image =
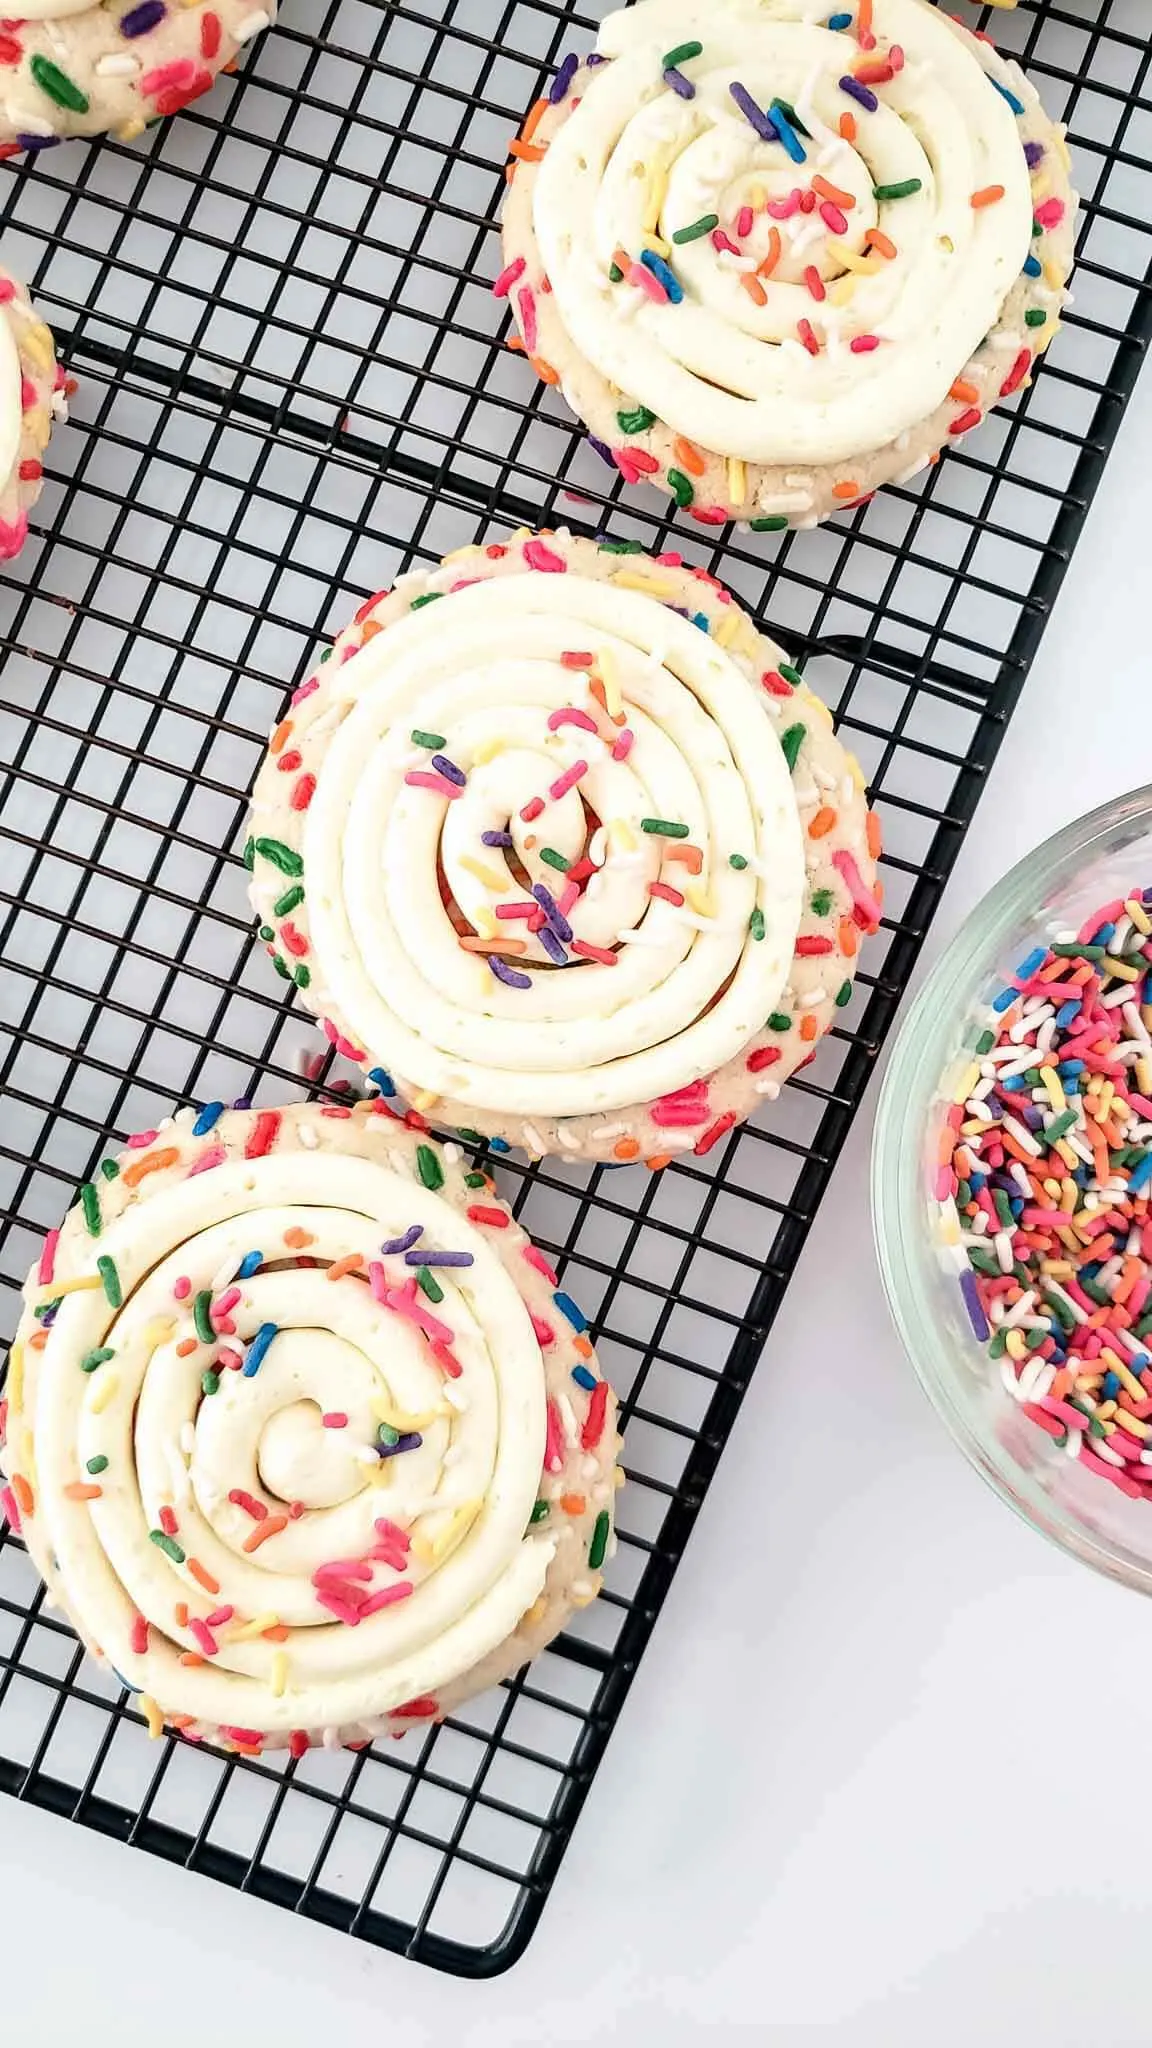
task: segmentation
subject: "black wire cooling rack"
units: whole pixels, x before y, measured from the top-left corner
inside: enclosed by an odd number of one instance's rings
[[[505,346],[507,312],[491,298],[506,144],[563,51],[587,46],[599,12],[535,0],[286,0],[279,26],[210,97],[130,147],[73,145],[2,168],[3,258],[31,281],[79,384],[24,556],[0,574],[0,832],[0,1273],[10,1328],[18,1279],[105,1147],[184,1103],[340,1085],[253,938],[239,856],[247,787],[266,733],[316,641],[400,570],[521,523],[560,525],[679,547],[722,577],[805,666],[863,761],[885,821],[887,916],[837,1030],[765,1124],[664,1172],[501,1165],[507,1190],[592,1317],[604,1365],[626,1400],[628,1480],[606,1593],[529,1673],[423,1734],[361,1752],[237,1761],[145,1734],[127,1698],[46,1609],[20,1543],[0,1537],[0,1789],[313,1918],[460,1974],[494,1973],[528,1942],[1022,685],[1136,375],[1150,327],[1152,131],[1147,0],[1025,0],[1016,14],[966,12],[1023,55],[1052,112],[1069,120],[1084,211],[1075,306],[1035,387],[923,478],[818,531],[789,537],[710,535],[651,493],[612,488],[560,403]]]

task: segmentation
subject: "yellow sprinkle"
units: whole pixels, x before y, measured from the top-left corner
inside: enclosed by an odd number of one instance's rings
[[[1074,1273],[1074,1269],[1070,1262],[1063,1260],[1054,1260],[1050,1259],[1041,1262],[1041,1270],[1047,1275],[1058,1280],[1069,1277]]]
[[[473,556],[481,552],[479,544],[466,544],[443,557],[444,562],[450,563]],[[185,0],[185,4],[194,4],[194,0]]]
[[[167,1318],[156,1318],[149,1322],[142,1333],[145,1345],[153,1349],[168,1341],[174,1333],[176,1326],[175,1320]]]
[[[726,649],[739,633],[741,625],[740,615],[731,607],[722,617],[719,624],[714,627],[711,636],[717,645]]]
[[[746,472],[744,463],[740,458],[729,457],[727,461],[727,485],[730,504],[743,504],[747,491]]]
[[[1068,1143],[1066,1139],[1057,1140],[1056,1148],[1061,1158],[1071,1171],[1076,1171],[1082,1163],[1075,1151]],[[1075,1206],[1075,1195],[1073,1194],[1072,1200],[1063,1204],[1070,1214]]]
[[[473,751],[473,765],[477,766],[485,764],[503,751],[506,741],[501,737],[494,737],[480,743]]]
[[[827,247],[830,255],[847,270],[857,275],[867,276],[877,274],[883,267],[882,261],[877,258],[863,257],[840,243],[829,241]]]
[[[829,303],[838,308],[843,308],[851,302],[857,290],[857,281],[855,277],[849,276],[838,280],[827,289],[826,294]]]
[[[1022,1360],[1028,1356],[1026,1341],[1022,1332],[1013,1328],[1007,1333],[1006,1347],[1010,1356],[1016,1360]]]
[[[671,256],[672,252],[670,245],[653,231],[646,231],[644,238],[646,248],[652,252],[666,259]]]
[[[23,1407],[24,1379],[24,1344],[17,1340],[11,1347],[9,1358],[9,1365],[6,1389],[10,1412],[15,1415]]]
[[[597,667],[604,690],[606,707],[610,717],[615,718],[623,708],[617,665],[614,657],[608,649],[600,649],[597,659]]]
[[[1034,204],[1040,202],[1050,194],[1052,187],[1050,178],[1046,173],[1038,172],[1032,178],[1032,196]]]
[[[450,1520],[439,1534],[429,1540],[430,1560],[435,1563],[442,1562],[451,1551],[455,1549],[482,1508],[483,1500],[478,1498],[463,1505],[454,1512]]]
[[[610,579],[616,587],[639,592],[658,599],[664,599],[676,595],[676,586],[670,579],[646,576],[629,571],[618,571],[613,573]]]
[[[1096,1412],[1098,1420],[1105,1423],[1110,1421],[1116,1413],[1117,1407],[1115,1400],[1109,1399],[1099,1405]]]
[[[763,187],[757,184],[750,187],[746,195],[746,202],[755,212],[764,208],[767,202],[767,196]]]
[[[1066,1107],[1066,1098],[1058,1074],[1051,1066],[1043,1066],[1040,1070],[1040,1077],[1046,1091],[1053,1110],[1059,1115]]]
[[[637,839],[631,828],[625,820],[618,818],[609,822],[607,829],[609,839],[615,849],[626,852],[636,851]]]
[[[1140,1093],[1146,1096],[1152,1093],[1152,1056],[1146,1055],[1139,1055],[1135,1064]]]
[[[219,1638],[220,1642],[239,1642],[251,1640],[263,1634],[266,1630],[280,1625],[279,1616],[270,1612],[256,1616],[225,1631],[220,1632]]]
[[[689,907],[698,915],[709,917],[715,915],[715,906],[709,890],[698,880],[692,880],[684,883],[683,890]]]
[[[448,1412],[445,1406],[437,1406],[426,1412],[410,1415],[395,1407],[383,1397],[374,1397],[370,1403],[373,1415],[387,1427],[396,1430],[399,1434],[419,1433]]]
[[[29,434],[38,450],[44,450],[50,437],[51,424],[48,412],[43,408],[36,408],[25,414],[24,421],[25,431]]]
[[[44,372],[51,370],[54,362],[54,351],[51,333],[44,323],[37,321],[29,325],[20,337],[20,346],[32,359],[37,368]]]
[[[954,1215],[949,1215],[942,1224],[939,1231],[939,1241],[946,1246],[951,1246],[959,1243],[961,1235],[958,1218]]]
[[[127,143],[133,141],[144,132],[146,124],[142,118],[136,117],[123,123],[113,132],[116,140]]]
[[[1096,1391],[1102,1383],[1103,1374],[1085,1374],[1077,1377],[1075,1384],[1078,1391],[1090,1393]]]
[[[542,1594],[521,1617],[520,1628],[534,1629],[540,1621],[544,1619],[548,1606],[547,1598]]]
[[[979,1063],[974,1062],[964,1070],[956,1084],[952,1100],[954,1105],[962,1105],[967,1100],[980,1078]]]
[[[577,1608],[587,1607],[598,1596],[602,1582],[598,1574],[588,1593],[573,1597],[573,1605]]]
[[[159,1739],[163,1733],[164,1725],[163,1715],[156,1701],[149,1695],[141,1693],[139,1697],[139,1706],[146,1719],[149,1737],[154,1740]]]
[[[415,1535],[410,1541],[410,1554],[420,1562],[426,1564],[431,1563],[433,1554],[430,1543],[425,1539]]]
[[[1058,127],[1055,131],[1055,136],[1057,151],[1063,166],[1067,170],[1071,170],[1071,157],[1066,143],[1063,129]],[[1002,0],[992,0],[992,4],[1002,4]]]
[[[412,1098],[412,1107],[422,1114],[432,1110],[441,1098],[435,1091],[422,1091]]]
[[[287,1687],[288,1659],[284,1650],[278,1650],[271,1659],[270,1681],[273,1697],[280,1698],[284,1696]]]
[[[1123,1409],[1116,1407],[1115,1418],[1117,1425],[1136,1438],[1141,1439],[1152,1437],[1152,1431],[1147,1424]],[[1142,1387],[1139,1391],[1139,1398],[1145,1398],[1145,1392]]]
[[[613,1487],[618,1490],[626,1484],[626,1476],[623,1468],[618,1466],[613,1469]]]
[[[1120,979],[1126,981],[1135,982],[1139,980],[1144,970],[1117,958],[1110,957],[1107,964],[1109,972]]]
[[[485,906],[477,906],[473,912],[473,920],[479,936],[489,938],[496,935],[498,927],[498,921],[492,911]]]
[[[825,703],[805,687],[802,694],[805,702],[805,707],[815,716],[819,717],[830,729],[833,723],[831,711]]]
[[[492,867],[467,854],[458,855],[460,866],[479,880],[487,887],[501,893],[508,887],[507,878]]]
[[[854,755],[848,754],[847,758],[849,770],[853,781],[858,791],[862,793],[867,789],[867,782],[858,760]]]
[[[980,1119],[972,1119],[960,1126],[960,1135],[966,1137],[979,1135],[986,1127]]]
[[[118,1392],[118,1381],[117,1376],[106,1371],[93,1376],[85,1405],[89,1413],[98,1415],[103,1412]]]
[[[104,1284],[98,1274],[61,1281],[54,1281],[42,1289],[37,1306],[77,1292],[101,1289]]]
[[[644,209],[643,224],[646,235],[650,236],[657,226],[659,222],[668,184],[667,173],[662,169],[657,169],[649,182]]]
[[[1141,903],[1133,899],[1125,902],[1124,907],[1125,912],[1139,931],[1146,935],[1152,934],[1152,923],[1149,919]]]

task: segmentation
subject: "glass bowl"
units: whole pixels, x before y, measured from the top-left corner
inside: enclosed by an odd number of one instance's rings
[[[929,1203],[941,1130],[959,1076],[986,1021],[988,1002],[1027,953],[1065,927],[1080,927],[1103,903],[1152,883],[1152,784],[1116,800],[1061,831],[1016,866],[976,907],[922,987],[899,1032],[879,1101],[872,1164],[873,1217],[883,1282],[897,1329],[922,1385],[970,1461],[1001,1497],[1063,1549],[1124,1584],[1152,1594],[1152,1500],[1132,1499],[1071,1458],[1022,1412],[968,1321],[955,1266],[948,1266]]]

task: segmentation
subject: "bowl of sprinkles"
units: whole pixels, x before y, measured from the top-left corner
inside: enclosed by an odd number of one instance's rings
[[[1152,1594],[1152,787],[1148,785],[1070,825],[1012,870],[974,911],[921,990],[903,1025],[881,1094],[873,1161],[873,1209],[882,1276],[899,1334],[927,1393],[975,1467],[1024,1517],[1073,1554],[1124,1583]]]

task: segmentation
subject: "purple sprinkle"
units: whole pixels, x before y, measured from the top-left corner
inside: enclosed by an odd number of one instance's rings
[[[961,1291],[970,1321],[977,1340],[982,1343],[989,1341],[991,1331],[981,1304],[974,1276],[970,1270],[962,1273],[959,1277]]]
[[[494,830],[483,832],[480,837],[483,844],[490,847],[510,847],[514,844],[511,832]]]
[[[765,141],[775,141],[779,139],[778,132],[770,117],[761,109],[744,86],[736,80],[729,85],[730,96],[758,135]]]
[[[381,1255],[388,1256],[406,1253],[422,1235],[423,1227],[414,1223],[401,1237],[386,1241],[380,1245]]]
[[[1024,152],[1026,160],[1030,168],[1034,168],[1043,160],[1045,153],[1044,145],[1037,141],[1029,141],[1024,144]]]
[[[530,977],[512,968],[497,955],[489,954],[487,956],[489,966],[494,975],[508,986],[520,989],[526,989],[532,986]]]
[[[466,785],[467,777],[465,773],[444,754],[433,754],[431,761],[432,767],[439,771],[443,777],[457,786],[462,787]]]
[[[585,61],[587,66],[591,67],[600,65],[608,61],[605,57],[599,53],[593,52],[587,56]]]
[[[662,75],[665,84],[671,87],[673,91],[686,100],[693,99],[696,95],[696,89],[689,79],[676,68],[670,66],[665,68]]]
[[[64,138],[56,136],[47,136],[18,133],[15,139],[17,148],[28,151],[39,151],[58,145]]]
[[[142,0],[142,4],[136,6],[119,18],[119,33],[128,38],[134,38],[147,34],[163,20],[167,11],[165,0]]]
[[[850,75],[845,75],[839,79],[840,89],[855,100],[868,111],[875,112],[880,104],[877,95],[869,88]]]
[[[406,1433],[400,1435],[396,1443],[377,1445],[378,1455],[381,1459],[389,1458],[418,1448],[424,1442],[421,1433]]]
[[[249,1096],[242,1096],[235,1099],[232,1105],[234,1110],[243,1111],[249,1110],[252,1106],[252,1098]]]
[[[469,1252],[448,1250],[438,1251],[431,1250],[421,1251],[408,1251],[405,1255],[407,1264],[448,1267],[468,1267],[474,1263],[474,1256]]]
[[[552,894],[544,884],[538,883],[532,886],[532,895],[543,910],[548,923],[557,938],[569,944],[573,937],[573,930],[567,919],[560,910]]]
[[[615,467],[614,457],[611,450],[606,443],[589,433],[586,437],[588,444],[609,467]]]
[[[568,957],[562,945],[551,930],[545,925],[537,935],[542,946],[555,965],[562,966],[568,966]]]
[[[578,59],[575,53],[569,53],[562,61],[549,89],[548,98],[553,105],[563,101],[578,67]]]

